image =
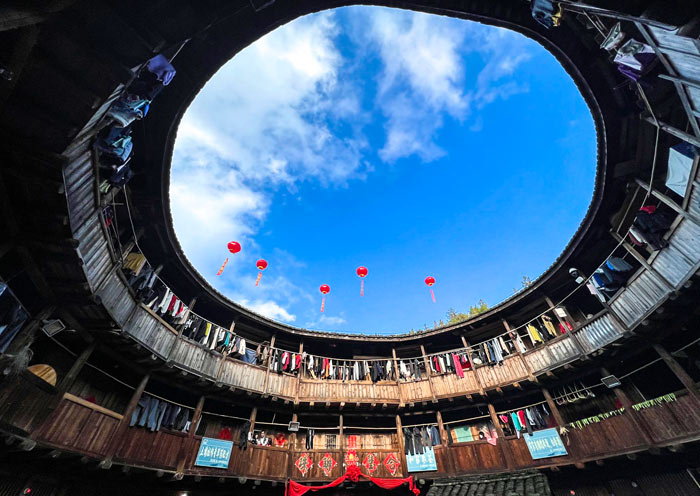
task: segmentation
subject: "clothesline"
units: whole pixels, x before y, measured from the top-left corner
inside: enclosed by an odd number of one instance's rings
[[[146,390],[144,390],[144,394],[147,394],[160,400],[169,403],[173,404],[182,408],[190,409],[194,410],[196,408],[195,407],[182,404],[162,397]]]
[[[405,428],[416,427],[420,427],[438,425],[438,423],[436,422],[430,422],[428,423],[413,424],[407,425],[403,425],[401,426]]]
[[[477,346],[492,339],[507,336],[512,332],[516,332],[527,327],[540,318],[561,305],[573,295],[578,290],[591,281],[593,274],[591,274],[585,280],[580,283],[570,292],[561,299],[559,303],[541,313],[530,320],[508,331],[508,330],[496,336],[480,342],[472,346]],[[643,100],[653,119],[657,128],[652,166],[650,175],[649,184],[653,183],[658,152],[658,145],[660,128],[658,122],[652,109],[641,86],[637,82],[637,87]],[[143,254],[143,252],[138,245],[133,226],[126,187],[125,184],[124,191],[127,198],[126,203],[129,217],[134,235],[136,245]],[[606,259],[613,255],[618,248],[622,245],[629,234],[630,227],[627,231],[626,235],[618,242]],[[643,204],[651,194],[650,189],[645,192],[645,196],[642,202]],[[199,317],[208,322],[209,321],[195,313]],[[158,275],[156,277],[163,282]]]
[[[472,417],[464,419],[461,419],[443,422],[444,425],[449,425],[457,423],[467,422],[484,418],[490,418],[490,415],[482,415],[480,416]]]
[[[527,405],[523,406],[521,406],[511,409],[503,411],[498,411],[494,413],[498,414],[503,414],[510,413],[514,411],[520,410],[536,406],[546,403],[546,399],[545,401],[542,401]]]

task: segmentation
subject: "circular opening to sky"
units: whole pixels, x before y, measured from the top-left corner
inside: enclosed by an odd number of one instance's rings
[[[267,317],[300,327],[349,332],[394,333],[434,327],[467,313],[482,302],[492,306],[522,288],[524,278],[535,279],[557,258],[580,224],[591,201],[596,165],[595,133],[591,114],[576,86],[557,60],[537,43],[512,31],[447,17],[379,7],[347,7],[302,17],[257,40],[222,67],[197,96],[180,123],[172,162],[170,196],[175,232],[188,259],[207,281],[230,299]],[[357,266],[369,268],[361,297]],[[240,253],[229,254],[226,244],[234,239],[242,245]],[[258,287],[256,261],[268,261]],[[330,285],[322,314],[320,285]],[[424,282],[428,275],[437,279],[431,289]],[[227,256],[230,260],[221,275],[216,275]]]

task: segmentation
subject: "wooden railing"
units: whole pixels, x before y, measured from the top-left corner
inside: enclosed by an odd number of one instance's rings
[[[506,358],[503,365],[498,367],[480,367],[461,378],[451,375],[433,376],[420,382],[368,384],[360,382],[337,383],[329,381],[298,380],[292,376],[269,374],[259,367],[232,360],[178,337],[178,333],[153,313],[136,302],[119,269],[118,261],[111,251],[108,236],[99,216],[94,157],[88,146],[86,140],[72,149],[71,162],[63,168],[72,234],[78,242],[86,279],[104,309],[125,335],[171,365],[209,380],[262,395],[276,396],[300,402],[313,402],[412,403],[475,393],[524,381],[562,366],[595,351],[623,337],[652,314],[700,268],[700,187],[695,176],[689,183],[688,193],[680,206],[654,190],[654,198],[665,203],[682,217],[669,239],[669,246],[649,258],[648,268],[643,266],[609,304],[609,308],[571,332],[521,354]],[[654,40],[660,34],[653,29],[644,32],[648,42],[665,55],[664,64],[681,97],[696,103],[686,93],[691,87],[673,71],[679,55],[669,48],[667,36]],[[684,137],[694,143],[698,138],[686,133]],[[666,125],[663,131],[680,134]]]
[[[18,401],[4,401],[0,410],[0,426],[4,432],[15,432],[19,438],[27,438],[47,447],[80,455],[96,460],[111,459],[120,464],[189,475],[225,477],[247,477],[281,481],[288,478],[307,481],[331,480],[345,471],[343,464],[349,448],[303,450],[301,442],[281,448],[275,447],[250,446],[245,450],[234,447],[228,469],[201,468],[193,465],[202,437],[164,429],[154,433],[145,428],[127,427],[129,419],[118,413],[67,393],[54,403],[56,393],[31,381],[6,379],[2,391],[5,398],[18,398]],[[674,401],[638,410],[633,409],[578,429],[571,427],[561,436],[569,455],[533,461],[525,444],[525,433],[519,438],[512,436],[497,439],[496,446],[483,440],[435,446],[437,471],[423,474],[428,477],[502,471],[523,468],[582,463],[642,450],[694,441],[700,436],[700,405],[695,397],[684,390],[676,393]],[[397,434],[384,432],[380,449],[358,448],[355,452],[361,464],[368,453],[373,453],[380,463],[373,475],[383,477],[392,476],[383,462],[391,452],[401,464],[393,477],[404,477],[405,457],[398,445]],[[318,463],[328,452],[338,465],[326,477]],[[294,463],[306,452],[314,464],[304,476]]]

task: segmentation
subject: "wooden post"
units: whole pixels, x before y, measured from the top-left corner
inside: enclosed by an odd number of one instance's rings
[[[631,401],[621,386],[612,388],[615,395],[624,408],[625,412],[629,414],[629,419],[634,426],[636,431],[640,432],[644,440],[648,444],[652,446],[653,442],[648,433],[649,428],[638,415],[638,412],[634,411]],[[613,375],[606,369],[602,367],[601,372],[604,376]]]
[[[471,352],[469,356],[470,363],[472,364],[472,371],[474,375],[477,385],[479,389],[479,394],[482,396],[486,396],[486,393],[482,383],[479,375],[476,369],[476,364],[473,363],[471,359]],[[470,346],[465,337],[461,335],[461,339],[464,346],[468,351],[471,350]]]
[[[94,341],[88,345],[76,359],[68,372],[59,383],[56,389],[56,394],[46,406],[46,413],[47,415],[56,408],[69,388],[71,387],[78,375],[93,352],[95,348],[95,343]]]
[[[692,378],[666,349],[659,344],[654,344],[653,347],[662,359],[688,391],[689,395],[694,399],[696,403],[700,403],[700,394],[694,380]]]
[[[557,312],[554,303],[548,296],[544,296],[545,300],[550,309],[551,309],[560,325],[566,329],[566,333],[570,336],[572,342],[583,359],[586,359],[586,354],[584,350],[579,341],[578,336],[574,333],[568,330],[565,324],[565,320],[560,317]],[[572,327],[574,327],[575,323],[570,313],[563,307],[557,307],[561,308]]]
[[[535,377],[529,364],[525,359],[522,352],[519,347],[517,343],[513,338],[513,332],[507,321],[504,319],[502,319],[502,323],[514,342],[513,343],[515,349],[527,373],[528,378],[531,382],[538,383],[538,379]]]
[[[441,449],[443,449],[447,455],[446,459],[448,460],[450,466],[446,467],[446,471],[448,471],[451,473],[455,473],[455,466],[452,452],[449,446],[449,435],[445,429],[440,409],[436,411],[436,416],[441,442]]]
[[[341,456],[342,456],[344,460],[344,451],[345,447],[344,436],[344,419],[342,414],[340,414],[339,419],[339,433],[338,448],[341,452]]]
[[[270,341],[270,352],[268,355],[268,362],[266,366],[266,372],[262,389],[262,396],[267,397],[266,391],[269,378],[270,371],[270,367],[272,362],[272,356],[274,352],[274,347],[276,336],[274,333]]]
[[[400,375],[398,366],[398,361],[395,349],[392,347],[392,354],[394,362],[394,368],[395,370],[397,387],[399,399],[399,408],[403,408],[405,405],[405,401],[403,397],[402,390],[400,383]]]
[[[294,405],[298,405],[299,401],[300,385],[302,373],[304,369],[304,362],[303,357],[300,362],[300,367],[297,373],[296,384],[295,388],[294,401]],[[301,358],[302,354],[303,354],[304,344],[302,339],[299,346],[299,351],[298,353]]]
[[[288,460],[286,467],[286,472],[285,477],[288,478],[293,471],[294,456],[296,448],[297,438],[297,432],[292,432],[289,437],[289,440],[287,448],[289,453],[287,458]],[[291,421],[296,422],[298,421],[298,417],[297,413],[293,413]]]
[[[228,351],[224,350],[222,353],[222,357],[216,374],[216,385],[221,387],[222,383],[220,380],[223,371],[224,365],[228,355]],[[233,339],[234,331],[236,323],[234,319],[230,325],[229,330],[229,334],[231,335],[229,339]]]
[[[176,471],[175,476],[177,480],[181,480],[184,475],[185,464],[187,459],[188,452],[186,451],[194,449],[194,444],[193,440],[201,417],[205,400],[205,396],[201,396],[199,399],[194,411],[193,415],[185,440],[182,441],[178,457],[178,462],[176,466]]]
[[[182,338],[182,335],[184,331],[184,324],[177,326],[179,327],[178,332],[177,339],[173,340],[173,343],[170,348],[167,354],[167,361],[170,362],[172,361],[172,356],[179,343]],[[191,312],[197,300],[197,297],[194,297],[191,301],[188,307]],[[162,265],[158,267],[162,270]],[[131,317],[130,315],[129,321]]]
[[[250,417],[250,426],[249,431],[251,434],[254,430],[257,413],[257,407],[253,407]]]
[[[109,469],[112,464],[112,460],[116,451],[119,448],[130,422],[132,416],[149,380],[150,375],[146,374],[134,391],[121,420],[106,443],[108,455],[99,464],[101,468]]]
[[[400,457],[402,469],[402,473],[406,475],[408,474],[406,457],[405,450],[404,439],[402,429],[402,423],[399,415],[396,415],[396,426],[400,451]]]
[[[95,343],[94,341],[86,347],[76,359],[68,372],[60,382],[57,388],[58,395],[62,396],[72,385],[80,372],[95,349]]]
[[[623,248],[645,269],[651,273],[662,282],[662,284],[672,291],[675,291],[675,287],[661,274],[652,267],[647,261],[646,257],[642,256],[639,252],[626,241],[617,233],[613,231],[609,231],[614,240],[622,243]]]
[[[555,420],[560,427],[565,427],[566,424],[558,409],[557,404],[553,400],[550,393],[547,389],[543,387],[542,390],[543,395],[552,414]]]
[[[491,403],[487,403],[490,416],[499,438],[497,444],[500,448],[506,462],[507,469],[512,469],[515,465],[513,455],[507,440],[505,439],[505,435],[495,411],[495,409]]]
[[[437,400],[434,387],[432,380],[432,375],[430,371],[430,367],[429,360],[426,354],[426,352],[424,347],[421,343],[420,347],[428,379],[432,397],[432,402],[437,404]]]
[[[201,396],[199,399],[194,411],[192,419],[190,423],[190,427],[188,431],[188,438],[192,439],[195,436],[197,428],[201,418],[204,404],[205,400],[205,396]]]
[[[190,303],[187,307],[190,311],[191,313],[197,301],[197,297],[195,297],[191,299]],[[184,329],[184,324],[180,325],[180,329],[178,331],[178,338],[179,340],[182,336]]]
[[[566,318],[573,327],[576,323],[572,316],[565,307],[562,306],[556,307],[553,302],[548,296],[544,296],[545,300],[547,304],[552,310],[555,316],[560,324],[564,324],[564,319],[558,315],[555,309],[560,308],[565,314]],[[567,331],[568,333],[568,328]]]

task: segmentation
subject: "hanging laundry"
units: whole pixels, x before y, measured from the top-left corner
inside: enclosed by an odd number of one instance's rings
[[[539,23],[546,28],[549,29],[553,27],[557,27],[560,25],[563,12],[560,4],[551,0],[531,0],[531,7],[532,17]]]
[[[653,48],[643,43],[638,42],[634,39],[630,39],[619,49],[613,61],[617,66],[619,71],[628,78],[636,82],[650,69],[657,58]]]
[[[532,324],[528,324],[526,328],[529,336],[532,342],[533,346],[537,344],[538,343],[544,343],[543,339],[538,331]]]
[[[635,231],[641,235],[647,244],[655,250],[659,250],[668,246],[668,241],[662,237],[669,229],[675,217],[655,208],[642,207],[636,216],[633,225]]]

